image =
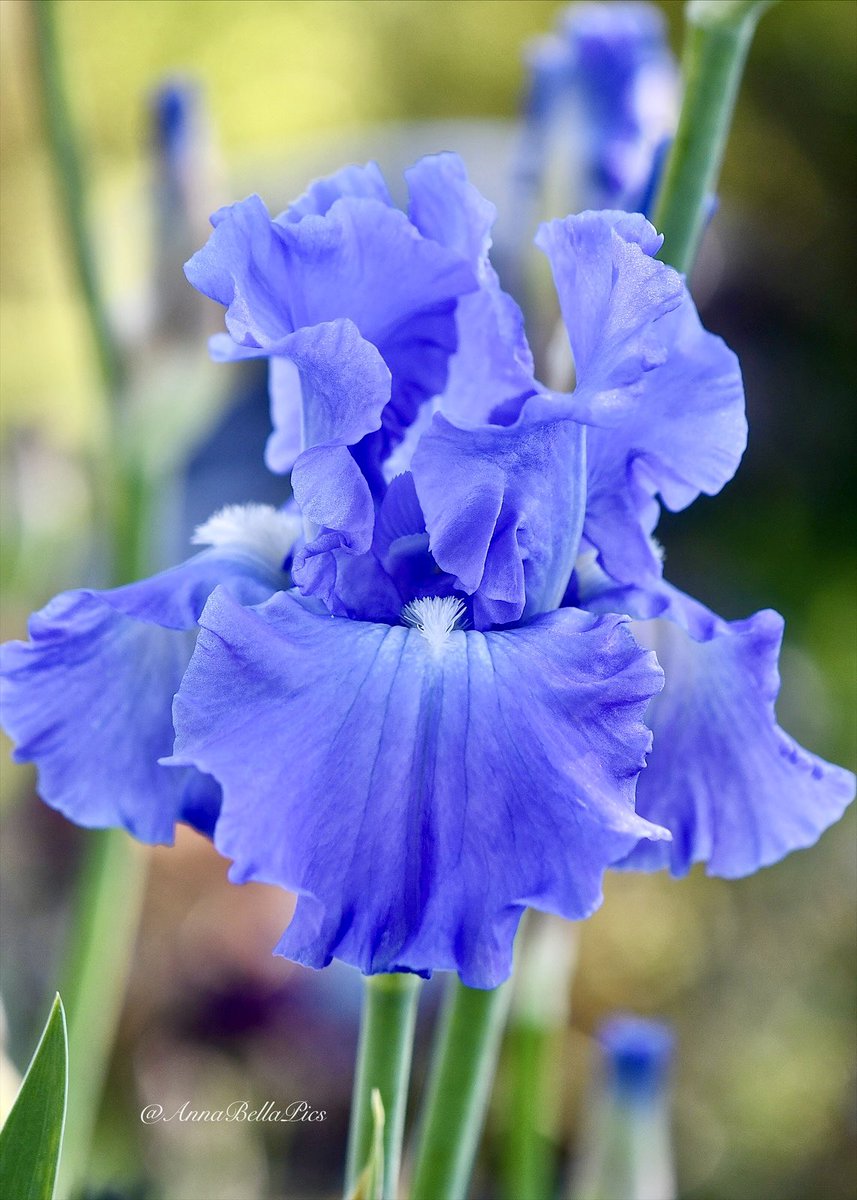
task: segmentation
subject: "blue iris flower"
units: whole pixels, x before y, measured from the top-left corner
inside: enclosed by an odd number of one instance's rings
[[[207,785],[215,846],[233,862],[231,878],[276,883],[299,894],[297,910],[278,952],[315,968],[339,957],[366,972],[456,970],[469,986],[490,987],[507,977],[517,922],[528,905],[580,919],[598,907],[604,870],[615,865],[682,870],[701,859],[717,874],[743,874],[815,839],[851,798],[851,776],[797,749],[775,725],[777,617],[767,613],[730,626],[667,586],[653,535],[661,504],[676,511],[724,486],[738,465],[746,437],[740,372],[732,352],[703,328],[681,277],[654,257],[661,240],[644,217],[616,211],[588,212],[543,226],[536,241],[550,261],[575,362],[575,389],[566,395],[542,386],[535,377],[519,309],[500,287],[488,257],[494,210],[470,184],[459,158],[441,154],[412,168],[408,216],[393,208],[376,167],[351,168],[318,183],[288,212],[272,221],[257,198],[217,214],[210,243],[187,264],[190,279],[227,308],[227,330],[212,347],[220,358],[269,357],[273,427],[267,460],[291,475],[302,528],[291,549],[266,533],[290,514],[267,514],[261,542],[257,519],[228,513],[200,534],[218,546],[168,574],[113,594],[76,593],[107,612],[105,628],[80,628],[62,606],[37,618],[30,643],[6,649],[7,723],[23,757],[38,761],[44,798],[85,824],[123,823],[145,837],[143,814],[159,807],[161,827],[189,816],[181,787]],[[183,652],[168,672],[156,662],[150,638],[180,637]],[[209,561],[212,568],[176,617],[176,599]],[[122,809],[105,784],[123,770],[127,776]],[[175,689],[173,754],[165,700]],[[67,760],[78,782],[69,793]]]

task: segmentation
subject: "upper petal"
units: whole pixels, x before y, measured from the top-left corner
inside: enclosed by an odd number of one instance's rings
[[[535,242],[548,256],[574,358],[577,382],[574,397],[580,418],[595,424],[615,424],[635,409],[645,375],[666,360],[668,349],[657,322],[680,303],[683,292],[682,279],[673,269],[653,258],[663,240],[642,216],[617,212],[586,212],[541,225]]]
[[[640,713],[660,682],[658,669],[611,617],[603,620],[566,609],[508,633],[451,632],[443,645],[432,645],[418,630],[326,618],[308,612],[291,593],[253,610],[242,609],[218,591],[205,609],[199,645],[176,702],[176,760],[213,773],[224,786],[224,804],[216,835],[217,847],[234,860],[233,877],[275,882],[300,893],[297,915],[280,945],[281,952],[310,966],[323,967],[334,955],[367,971],[455,969],[470,986],[494,987],[509,973],[514,927],[527,904],[579,918],[599,904],[602,871],[640,836],[663,836],[633,815],[633,786],[649,740]]]
[[[662,242],[651,225],[640,216],[615,213],[588,213],[543,227],[539,241],[550,257],[575,361],[578,382],[570,402],[578,418],[593,424],[588,442],[588,494],[584,536],[598,551],[603,567],[622,582],[640,582],[660,575],[660,563],[648,539],[659,513],[652,499],[658,495],[673,511],[685,507],[702,492],[714,495],[733,475],[746,444],[743,385],[737,359],[719,338],[704,329],[680,275],[653,258]]]
[[[314,181],[303,195],[290,205],[288,209],[275,219],[278,224],[295,223],[310,214],[324,216],[336,200],[346,196],[374,199],[392,207],[392,201],[378,164],[371,161],[362,166],[351,164],[326,177]]]
[[[403,213],[375,199],[345,197],[336,201],[324,216],[309,215],[299,222],[274,226],[287,257],[289,268],[289,294],[301,325],[347,317],[354,321],[364,336],[382,349],[385,338],[410,316],[476,288],[473,269],[458,253],[422,236]]]
[[[219,211],[212,216],[213,231],[207,243],[185,264],[185,273],[190,283],[205,295],[226,307],[226,323],[230,334],[237,345],[263,348],[281,339],[296,328],[289,302],[290,265],[287,251],[278,237],[265,204],[257,194]]]
[[[437,392],[443,392],[442,410],[457,423],[478,423],[490,420],[494,408],[533,391],[533,360],[525,334],[522,313],[512,297],[503,292],[488,256],[496,210],[468,180],[464,165],[457,155],[445,154],[424,158],[406,174],[411,192],[410,217],[424,235],[456,250],[476,267],[480,288],[459,298],[456,316],[457,342],[449,348],[456,351],[449,360],[448,378],[441,380]]]
[[[266,463],[273,472],[286,472],[292,468],[299,450],[306,451],[329,445],[345,446],[354,445],[381,425],[381,414],[390,397],[390,372],[376,347],[362,336],[354,323],[346,318],[302,328],[277,346],[278,357],[272,361],[271,388],[273,430],[266,448]]]

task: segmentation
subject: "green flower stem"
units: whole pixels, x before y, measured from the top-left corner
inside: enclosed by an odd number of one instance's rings
[[[420,980],[417,976],[406,974],[380,974],[366,978],[352,1107],[347,1161],[345,1194],[350,1195],[372,1152],[374,1121],[371,1092],[378,1089],[384,1109],[384,1178],[382,1192],[383,1200],[395,1200],[396,1195]]]
[[[516,941],[514,994],[504,1046],[504,1132],[502,1140],[502,1194],[506,1200],[544,1200],[555,1193],[558,1112],[560,1108],[562,1045],[568,1026],[571,992],[577,957],[578,926],[556,916],[530,911]]]
[[[511,994],[511,985],[507,983],[492,991],[467,988],[454,975],[450,981],[434,1055],[409,1200],[465,1200],[490,1093]]]
[[[69,1100],[58,1196],[74,1195],[84,1181],[103,1085],[122,1005],[133,954],[137,927],[145,888],[147,859],[145,849],[134,842],[124,830],[94,830],[87,835],[87,854],[79,881],[73,931],[62,989],[68,1016],[69,1038]]]
[[[660,258],[686,274],[693,265],[705,224],[708,200],[716,188],[745,62],[759,17],[774,0],[692,0],[686,6],[686,31],[682,65],[684,92],[680,121],[656,204],[654,222],[665,238]]]
[[[121,354],[113,336],[98,277],[87,215],[86,196],[82,167],[63,79],[56,23],[57,0],[36,0],[33,6],[37,65],[44,109],[45,131],[54,166],[61,203],[79,284],[87,310],[100,369],[109,395],[114,396],[121,388],[124,378],[124,368]]]

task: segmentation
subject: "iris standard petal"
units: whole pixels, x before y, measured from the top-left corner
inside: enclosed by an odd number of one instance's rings
[[[574,398],[579,418],[598,425],[614,425],[635,410],[646,374],[667,360],[668,345],[657,323],[681,302],[684,284],[676,271],[653,258],[663,240],[643,216],[614,212],[586,212],[541,225],[535,241],[548,257],[574,357],[576,384]]]
[[[637,409],[613,429],[592,428],[588,440],[588,498],[584,537],[599,550],[604,568],[617,580],[642,582],[660,575],[660,560],[648,536],[658,517],[651,500],[657,495],[672,512],[685,508],[702,493],[714,496],[734,475],[746,445],[747,433],[742,377],[736,357],[720,339],[704,329],[688,294],[678,308],[663,318],[659,325],[670,346],[667,361],[649,376]]]
[[[273,226],[288,261],[288,289],[285,297],[294,313],[295,327],[345,317],[355,321],[363,336],[378,346],[408,317],[476,288],[472,267],[457,253],[421,236],[403,213],[377,200],[347,197],[336,200],[324,216],[309,215],[298,223]]]
[[[337,956],[365,971],[456,969],[469,986],[495,987],[510,970],[512,938],[521,912],[529,905],[576,918],[589,914],[601,900],[601,872],[641,836],[667,836],[633,814],[633,789],[650,740],[641,715],[661,679],[653,657],[640,651],[616,618],[599,619],[570,609],[546,615],[524,628],[484,634],[426,622],[425,630],[333,619],[309,612],[294,593],[282,594],[255,609],[243,609],[218,590],[205,609],[198,646],[175,703],[176,761],[213,773],[225,790],[215,844],[233,861],[232,878],[277,883],[299,893],[298,913],[279,946],[281,954],[318,968]]]
[[[727,622],[676,589],[663,585],[656,589],[613,589],[588,602],[598,610],[624,611],[642,619],[631,624],[638,642],[656,651],[666,677],[665,689],[654,701],[646,718],[654,733],[654,747],[637,789],[637,807],[641,815],[670,829],[674,838],[669,848],[643,844],[630,855],[625,866],[646,870],[669,866],[673,874],[684,875],[696,861],[706,863],[709,874],[730,878],[743,876],[778,861],[792,851],[812,845],[839,818],[854,796],[854,775],[802,749],[778,726],[774,707],[780,685],[778,663],[784,620],[768,609],[741,621]]]
[[[314,186],[289,212],[272,222],[262,201],[255,196],[214,215],[215,228],[206,246],[191,259],[185,270],[194,286],[227,307],[227,329],[242,351],[230,354],[220,338],[212,346],[219,359],[246,357],[254,348],[271,357],[290,356],[283,340],[297,330],[343,319],[352,320],[362,336],[380,350],[394,377],[381,427],[365,455],[380,478],[380,464],[415,417],[420,404],[444,389],[448,360],[457,343],[455,307],[459,297],[478,288],[476,265],[458,249],[422,234],[404,213],[392,207],[376,167],[364,168],[351,168]],[[287,372],[272,376],[272,401],[279,428],[293,430],[295,419],[287,407],[297,399],[292,376]],[[278,463],[294,454],[294,436],[287,437],[271,451]]]
[[[39,795],[52,806],[79,824],[90,827],[122,826],[144,842],[172,842],[176,820],[187,820],[210,833],[212,811],[219,804],[219,787],[192,769],[174,773],[158,765],[159,758],[170,752],[174,738],[170,706],[192,651],[197,618],[213,588],[225,583],[240,603],[260,602],[285,582],[285,577],[256,555],[208,550],[181,566],[144,581],[108,592],[77,590],[58,595],[29,621],[29,642],[9,642],[0,649],[0,691],[3,725],[16,744],[15,760],[37,764]]]
[[[264,348],[281,339],[296,328],[289,304],[291,267],[286,249],[273,226],[266,206],[258,195],[253,195],[238,203],[220,210],[212,216],[213,230],[207,243],[185,265],[185,274],[191,284],[206,296],[226,307],[226,324],[232,339],[240,346]]]
[[[584,427],[565,415],[560,401],[538,395],[527,401],[515,426],[487,425],[462,430],[438,413],[420,441],[412,463],[413,476],[430,537],[430,549],[439,567],[457,579],[460,588],[473,598],[473,614],[477,627],[508,623],[559,605],[572,571],[583,525],[586,485]]]
[[[456,154],[445,154],[424,158],[406,173],[411,195],[410,218],[424,235],[453,248],[476,265],[480,288],[459,298],[456,317],[457,345],[449,363],[448,379],[436,390],[443,391],[442,410],[457,423],[488,422],[495,407],[516,398],[522,398],[533,391],[533,359],[525,334],[522,312],[511,296],[503,292],[488,256],[496,210],[469,181],[464,164]]]
[[[737,360],[721,339],[705,330],[680,275],[651,258],[661,243],[652,226],[638,215],[588,214],[543,227],[542,244],[551,259],[575,358],[578,383],[570,402],[580,419],[593,423],[588,440],[588,495],[584,536],[598,551],[603,567],[617,580],[640,583],[660,576],[660,562],[649,536],[657,520],[656,495],[674,512],[689,505],[701,492],[714,495],[734,474],[746,444],[743,383]],[[615,396],[610,389],[617,381],[621,385]]]
[[[309,214],[324,216],[336,200],[346,196],[374,199],[392,207],[392,201],[378,164],[372,160],[364,165],[349,165],[330,175],[314,181],[304,194],[275,219],[278,224],[298,222]]]

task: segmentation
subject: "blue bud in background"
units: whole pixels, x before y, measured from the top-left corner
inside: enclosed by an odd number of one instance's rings
[[[671,1029],[663,1023],[620,1014],[603,1023],[597,1034],[598,1059],[584,1119],[581,1150],[571,1181],[569,1200],[671,1200],[676,1194],[670,1127],[670,1072],[674,1040]]]
[[[674,1039],[672,1031],[666,1024],[630,1016],[619,1015],[606,1021],[597,1033],[605,1076],[605,1086],[622,1103],[650,1103],[660,1097],[668,1086]]]
[[[157,151],[167,162],[178,164],[187,151],[188,144],[192,137],[192,127],[199,102],[199,90],[196,84],[187,80],[176,79],[167,81],[152,95],[151,107],[154,143]]]
[[[181,265],[205,233],[208,215],[217,194],[217,166],[213,135],[201,86],[193,78],[167,78],[150,96],[148,110],[149,140],[152,163],[153,261],[149,322],[150,336],[172,342],[180,341],[198,343],[202,330],[199,324],[205,313],[189,292],[181,275]]]
[[[522,129],[515,167],[516,243],[520,252],[528,245],[538,219],[596,207],[648,213],[678,116],[678,68],[668,45],[663,17],[656,7],[641,3],[590,4],[572,5],[561,15],[556,31],[532,41],[524,53],[528,75],[521,106]]]

